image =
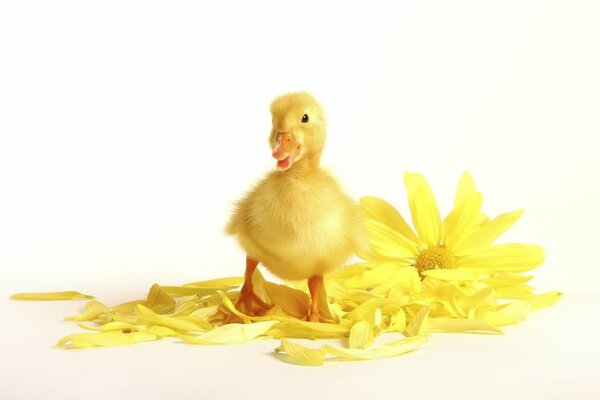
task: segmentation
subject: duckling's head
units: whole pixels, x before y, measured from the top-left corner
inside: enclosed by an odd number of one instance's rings
[[[324,113],[320,105],[313,96],[305,92],[296,92],[286,94],[275,99],[272,103],[270,108],[272,116],[272,128],[269,141],[273,151],[272,155],[277,161],[277,169],[283,171],[287,170],[300,160],[306,160],[318,165],[325,142],[326,133]]]

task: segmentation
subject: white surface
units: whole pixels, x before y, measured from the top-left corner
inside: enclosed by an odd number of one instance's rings
[[[229,3],[211,7],[188,3],[3,2],[0,7],[0,310],[2,317],[0,399],[190,398],[194,397],[305,398],[562,398],[592,399],[600,397],[596,361],[600,355],[597,340],[599,215],[600,51],[599,9],[595,2],[511,1],[505,2],[413,2],[395,7],[322,6],[308,1],[287,6]],[[437,335],[421,349],[405,357],[369,363],[350,363],[313,369],[283,364],[272,355],[277,342],[261,341],[238,346],[200,347],[163,343],[86,351],[62,351],[51,348],[57,339],[78,329],[59,320],[78,311],[83,303],[19,303],[6,300],[12,292],[80,289],[110,304],[144,296],[151,283],[173,284],[243,273],[243,253],[222,232],[232,202],[274,163],[265,144],[269,128],[268,102],[284,91],[308,88],[320,98],[328,112],[330,137],[323,160],[355,197],[378,194],[407,212],[401,178],[403,170],[420,171],[429,178],[444,213],[449,209],[460,172],[470,170],[484,196],[484,210],[492,215],[523,207],[526,215],[502,240],[541,243],[547,250],[547,262],[535,272],[538,291],[563,290],[566,296],[556,307],[533,314],[526,323],[506,329],[506,336]]]

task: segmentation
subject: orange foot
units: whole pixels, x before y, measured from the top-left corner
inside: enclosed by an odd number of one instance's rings
[[[272,305],[266,303],[262,300],[254,293],[252,285],[244,285],[240,293],[240,295],[235,305],[236,309],[247,315],[254,316],[262,314],[272,308]]]
[[[251,316],[262,315],[273,306],[265,302],[256,295],[253,289],[252,276],[259,262],[247,257],[246,260],[246,269],[244,277],[244,283],[240,292],[240,295],[235,304],[236,309],[245,314]],[[238,318],[231,311],[224,322],[229,323]]]
[[[327,309],[327,296],[325,292],[325,288],[322,276],[313,276],[308,279],[308,285],[311,295],[311,301],[306,319],[311,322],[321,322],[330,323],[335,321]],[[325,315],[320,307],[324,307]]]
[[[329,314],[330,315],[324,315],[320,310],[312,311],[310,308],[306,317],[306,320],[311,322],[332,323],[336,323],[335,319]]]
[[[311,322],[327,322],[321,316],[320,312],[310,312],[310,310],[307,316],[307,320]]]
[[[264,315],[268,310],[272,308],[272,305],[266,303],[255,294],[251,286],[249,287],[245,285],[243,287],[239,297],[235,304],[235,308],[242,313],[251,316]],[[232,312],[230,312],[225,321],[225,323],[230,323],[240,319]]]

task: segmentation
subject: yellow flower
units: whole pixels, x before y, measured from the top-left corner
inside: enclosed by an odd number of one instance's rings
[[[537,245],[525,244],[493,245],[494,241],[516,221],[523,214],[521,210],[508,213],[491,220],[481,212],[482,197],[468,173],[463,174],[456,194],[454,208],[450,214],[442,221],[434,195],[428,183],[421,174],[405,173],[405,182],[415,233],[397,211],[384,200],[374,197],[361,198],[361,207],[365,213],[372,249],[372,253],[366,257],[371,261],[401,261],[404,265],[416,267],[421,275],[427,275],[431,270],[444,269],[482,273],[492,273],[500,271],[521,272],[534,268],[543,262],[543,249]]]
[[[516,222],[523,210],[512,211],[492,219],[481,212],[482,197],[469,173],[463,173],[456,192],[453,210],[442,220],[435,197],[428,183],[422,175],[415,173],[405,173],[404,178],[414,231],[395,208],[385,201],[375,197],[361,198],[361,207],[364,213],[371,247],[370,252],[362,256],[370,267],[392,262],[399,267],[415,268],[422,280],[421,293],[413,299],[417,302],[426,302],[432,305],[429,317],[440,318],[452,318],[456,321],[440,325],[438,320],[432,324],[443,330],[452,330],[460,327],[456,319],[470,320],[480,318],[495,325],[501,325],[517,322],[523,319],[528,309],[538,309],[552,304],[560,298],[561,294],[556,292],[535,296],[531,287],[524,284],[530,278],[520,273],[536,268],[544,261],[543,248],[533,244],[495,244],[496,239]]]

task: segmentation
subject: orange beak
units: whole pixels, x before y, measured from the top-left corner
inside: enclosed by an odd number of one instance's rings
[[[273,149],[272,155],[277,161],[276,169],[284,171],[290,168],[295,160],[299,153],[299,145],[293,135],[288,132],[279,132],[277,135],[275,147]]]

